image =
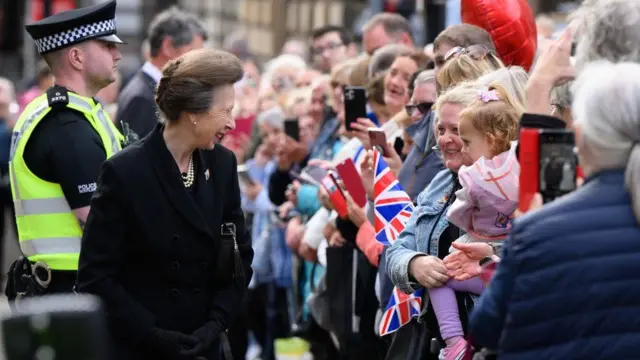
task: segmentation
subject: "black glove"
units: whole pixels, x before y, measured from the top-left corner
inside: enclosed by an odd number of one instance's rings
[[[154,328],[152,334],[150,346],[158,352],[163,354],[168,358],[178,358],[183,357],[185,352],[190,351],[198,346],[202,342],[198,338],[192,335],[188,335],[178,332],[156,328]]]
[[[219,335],[222,330],[220,326],[217,321],[209,321],[195,331],[191,336],[197,338],[199,343],[192,348],[181,352],[180,355],[185,357],[199,355],[203,355],[203,352],[210,350],[213,342],[217,339]]]

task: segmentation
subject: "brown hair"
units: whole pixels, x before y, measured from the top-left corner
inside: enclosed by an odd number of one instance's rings
[[[466,47],[473,45],[484,45],[495,53],[496,49],[489,33],[485,30],[477,26],[469,24],[459,24],[448,27],[438,35],[434,41],[434,52],[442,45],[446,43],[453,47],[457,46]]]
[[[412,60],[417,64],[418,69],[424,69],[428,63],[430,61],[428,56],[426,55],[422,49],[418,49],[405,57],[409,57]],[[397,57],[401,57],[404,55],[401,55]]]
[[[519,124],[519,120],[524,110],[520,104],[498,83],[493,83],[486,91],[490,91],[494,90],[500,100],[485,102],[479,99],[463,110],[460,114],[460,123],[466,122],[470,122],[476,130],[483,134],[490,135],[494,141],[492,151],[494,156],[506,151],[510,149],[510,142],[516,140],[518,136]]]
[[[360,59],[356,65],[354,66],[349,75],[349,79],[348,81],[351,86],[365,86],[369,82],[368,71],[370,61],[370,57],[365,57]]]
[[[241,79],[244,74],[242,62],[235,56],[225,51],[212,49],[198,49],[189,52],[174,60],[168,62],[162,69],[162,77],[157,86],[155,101],[163,118],[170,122],[176,122],[182,112],[198,114],[209,111],[212,107],[213,97],[216,88],[225,85],[232,85]]]

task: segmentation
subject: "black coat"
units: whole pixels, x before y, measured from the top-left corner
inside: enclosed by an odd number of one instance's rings
[[[139,138],[143,138],[154,129],[157,122],[157,107],[155,103],[156,82],[147,74],[140,70],[136,74],[127,84],[120,93],[115,122],[119,130],[123,133],[122,122],[126,122],[131,130],[137,134]]]
[[[123,150],[104,163],[98,186],[91,203],[91,210],[84,229],[79,265],[77,291],[98,295],[104,302],[111,334],[113,338],[114,359],[163,359],[142,346],[154,327],[190,334],[208,321],[216,321],[224,329],[228,328],[233,318],[241,309],[242,300],[252,273],[250,265],[253,257],[250,238],[246,232],[240,198],[236,158],[232,152],[219,145],[212,150],[199,150],[197,198],[209,205],[203,213],[183,185],[179,170],[162,137],[162,126],[158,125],[147,137]],[[220,247],[220,227],[223,222],[234,222],[237,230],[237,239],[245,277],[245,286],[240,289],[229,284],[215,281],[218,251]],[[217,359],[212,354],[206,359]],[[204,174],[208,168],[208,180]]]

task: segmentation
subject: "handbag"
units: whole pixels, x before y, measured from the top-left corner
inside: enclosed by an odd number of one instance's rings
[[[240,288],[246,287],[245,277],[236,237],[236,227],[234,223],[223,223],[221,226],[220,241],[220,246],[218,251],[217,264],[217,270],[214,277],[216,282],[226,283],[230,281],[234,281],[236,286]]]

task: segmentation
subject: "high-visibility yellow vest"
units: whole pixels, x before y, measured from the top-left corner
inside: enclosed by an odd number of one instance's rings
[[[123,138],[99,103],[95,103],[93,99],[85,97],[57,88],[52,88],[48,93],[40,96],[29,103],[14,127],[9,166],[12,195],[15,209],[19,242],[22,253],[32,262],[41,261],[54,270],[77,270],[82,234],[82,230],[75,215],[69,205],[59,184],[46,181],[35,175],[26,165],[23,157],[25,148],[33,131],[41,120],[51,111],[53,104],[57,104],[83,113],[88,121],[99,134],[108,158],[120,150]]]

